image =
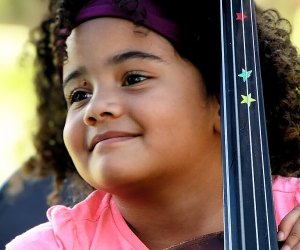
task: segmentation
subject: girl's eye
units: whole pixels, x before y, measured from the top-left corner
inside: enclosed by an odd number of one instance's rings
[[[91,97],[92,94],[88,92],[82,90],[79,90],[72,92],[69,99],[69,104],[71,104],[75,102],[79,102],[86,99]]]
[[[141,82],[150,78],[139,73],[130,73],[126,76],[123,86],[129,86],[140,83]]]

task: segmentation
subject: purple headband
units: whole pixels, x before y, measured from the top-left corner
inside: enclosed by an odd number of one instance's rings
[[[133,21],[133,22],[138,21],[136,16],[129,13],[131,12],[124,10],[116,4],[113,0],[91,0],[81,9],[75,18],[75,27],[84,22],[95,18],[104,17],[115,17]],[[142,21],[142,25],[148,28],[153,30],[170,40],[174,41],[178,41],[178,31],[177,27],[174,23],[167,19],[162,15],[160,10],[155,6],[151,0],[139,0],[136,7],[137,12],[146,13]]]

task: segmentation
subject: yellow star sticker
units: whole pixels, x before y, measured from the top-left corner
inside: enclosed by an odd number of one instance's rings
[[[244,95],[241,95],[242,99],[241,104],[248,104],[248,107],[250,107],[251,103],[257,101],[251,97],[251,93],[246,96]]]

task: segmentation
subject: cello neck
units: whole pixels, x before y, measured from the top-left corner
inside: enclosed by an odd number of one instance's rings
[[[271,180],[271,172],[269,157],[261,77],[259,59],[255,11],[255,7],[252,0],[220,0],[221,18],[222,62],[221,73],[222,139],[223,177],[224,197],[224,231],[225,249],[252,249],[270,250],[277,249],[276,225],[274,215]]]

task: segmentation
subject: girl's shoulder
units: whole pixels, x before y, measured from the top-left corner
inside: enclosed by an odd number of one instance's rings
[[[32,228],[29,230],[18,236],[8,244],[6,246],[6,250],[38,250],[42,249],[45,250],[76,249],[77,240],[78,225],[84,224],[83,221],[96,221],[99,216],[99,206],[102,209],[107,206],[109,199],[105,194],[99,191],[93,191],[86,199],[72,207],[72,208],[60,205],[50,207],[47,212],[48,222],[44,223]]]
[[[6,245],[6,250],[36,250],[43,249],[47,250],[54,249],[58,249],[60,248],[55,248],[56,242],[55,244],[55,239],[51,224],[47,222],[32,228],[24,233],[16,237],[16,238]]]
[[[32,229],[17,237],[7,245],[7,250],[61,250],[65,249],[80,250],[85,249],[96,250],[101,249],[105,250],[116,249],[148,249],[131,230],[122,216],[116,204],[113,199],[111,194],[100,192],[102,191],[94,191],[84,200],[71,208],[59,205],[51,207],[47,212],[48,222]]]
[[[272,182],[273,192],[296,193],[295,194],[300,192],[300,178],[294,177],[285,177],[276,175],[272,177]]]
[[[274,203],[275,215],[277,225],[279,225],[280,221],[295,207],[300,204],[300,178],[295,177],[291,177],[273,176],[272,179],[272,186]]]

